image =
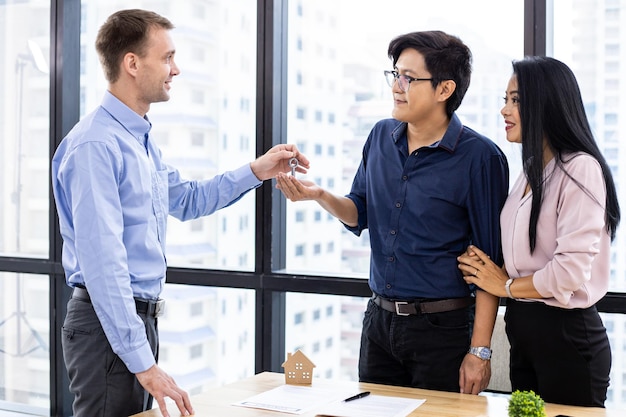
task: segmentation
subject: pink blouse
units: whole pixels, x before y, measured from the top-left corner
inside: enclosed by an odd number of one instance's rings
[[[544,187],[544,197],[538,221],[535,252],[530,254],[528,233],[531,207],[531,192],[524,196],[527,181],[522,171],[508,197],[501,213],[502,245],[505,264],[509,277],[513,279],[533,274],[533,282],[537,291],[546,298],[537,300],[553,306],[565,308],[585,308],[594,304],[605,295],[608,289],[610,270],[610,237],[605,226],[605,203],[606,189],[600,165],[595,159],[584,153],[565,155],[565,170],[583,186],[584,190],[578,185],[556,165],[554,159],[547,164],[543,175],[549,175]]]

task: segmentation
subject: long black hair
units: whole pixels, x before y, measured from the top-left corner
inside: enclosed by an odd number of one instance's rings
[[[513,72],[517,79],[522,136],[522,150],[523,168],[533,194],[529,228],[530,247],[531,253],[535,250],[537,231],[537,223],[543,200],[544,182],[546,178],[543,173],[544,139],[555,157],[556,167],[561,169],[568,175],[564,167],[566,153],[583,152],[595,158],[601,166],[606,188],[605,215],[606,229],[613,241],[620,219],[620,210],[614,181],[610,169],[595,140],[586,115],[579,87],[574,74],[568,66],[554,58],[534,56],[513,62]],[[572,178],[586,193],[591,195],[579,182]]]

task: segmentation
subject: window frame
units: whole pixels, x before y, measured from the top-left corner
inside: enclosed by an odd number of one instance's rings
[[[202,269],[168,268],[168,282],[179,284],[251,289],[255,291],[256,305],[255,336],[255,372],[269,371],[280,372],[285,356],[284,346],[286,319],[285,315],[286,293],[293,292],[368,297],[371,293],[366,281],[360,278],[279,273],[285,267],[286,201],[268,182],[255,191],[255,254],[254,271],[248,272]],[[287,0],[257,0],[257,45],[256,154],[260,155],[286,137],[287,63]],[[80,43],[81,7],[80,0],[51,0],[50,27],[50,97],[49,156],[53,154],[60,141],[79,119],[80,87]],[[72,398],[62,356],[61,343],[61,329],[71,291],[66,285],[61,260],[62,243],[51,188],[49,188],[50,251],[47,260],[17,257],[0,257],[0,271],[47,275],[49,279],[50,355],[50,414],[56,416],[68,416],[72,414]],[[524,55],[542,55],[546,54],[547,4],[552,0],[524,0]],[[626,314],[626,293],[610,292],[597,304],[600,312]],[[273,223],[266,219],[277,219]]]

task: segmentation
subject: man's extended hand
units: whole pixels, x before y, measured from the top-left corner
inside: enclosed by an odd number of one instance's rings
[[[297,179],[290,175],[282,173],[279,173],[276,177],[276,188],[280,190],[287,199],[294,201],[314,200],[318,198],[322,195],[323,191],[320,187],[313,182],[304,180]]]
[[[154,398],[158,404],[163,417],[170,417],[165,402],[165,396],[174,400],[182,416],[186,416],[194,414],[187,392],[179,388],[171,376],[170,376],[155,364],[146,371],[135,374],[140,383]]]
[[[262,181],[273,178],[280,172],[291,172],[291,167],[288,160],[295,157],[298,161],[298,165],[296,171],[300,173],[306,173],[309,166],[309,160],[301,153],[297,149],[296,145],[292,144],[280,144],[269,149],[266,153],[259,157],[250,164],[251,169],[257,178]]]

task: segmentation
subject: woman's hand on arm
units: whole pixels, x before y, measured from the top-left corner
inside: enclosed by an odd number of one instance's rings
[[[473,284],[493,295],[500,297],[508,297],[505,287],[509,277],[505,269],[497,265],[481,250],[474,246],[470,246],[464,254],[457,258],[459,263],[458,267],[463,273],[465,281],[469,284]],[[511,294],[514,298],[545,298],[538,293],[533,283],[533,275],[524,277],[520,277],[513,280],[509,287]]]

